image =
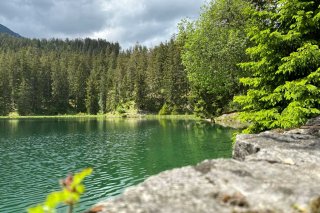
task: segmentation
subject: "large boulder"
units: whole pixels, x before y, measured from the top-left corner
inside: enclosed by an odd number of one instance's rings
[[[234,159],[227,159],[207,160],[195,166],[190,166],[163,172],[155,176],[150,177],[139,185],[129,188],[120,196],[97,204],[102,213],[141,212],[160,212],[167,213],[172,212],[179,213],[198,212],[237,213],[254,213],[281,212],[285,213],[296,212],[315,213],[320,212],[320,145],[319,130],[320,118],[317,118],[302,128],[288,131],[271,131],[253,135],[238,135],[234,150]]]

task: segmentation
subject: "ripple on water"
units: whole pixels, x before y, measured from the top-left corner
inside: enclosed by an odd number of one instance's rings
[[[149,176],[170,168],[196,163],[208,158],[231,156],[231,130],[216,126],[200,125],[193,121],[178,120],[174,121],[166,120],[122,120],[112,121],[89,119],[85,120],[71,119],[41,119],[37,120],[18,120],[13,127],[8,121],[1,120],[3,128],[0,129],[0,170],[1,174],[0,183],[0,212],[11,213],[24,212],[27,207],[43,201],[48,193],[59,189],[58,180],[64,178],[68,173],[78,171],[89,166],[94,169],[94,173],[84,181],[88,190],[77,206],[75,211],[80,212],[88,208],[93,204],[106,198],[118,195],[126,188],[142,181]],[[65,212],[65,208],[59,208],[58,212]]]

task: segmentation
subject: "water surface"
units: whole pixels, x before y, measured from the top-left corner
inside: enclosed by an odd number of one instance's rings
[[[125,119],[109,120],[93,118],[70,118],[66,119],[0,119],[0,212],[12,213],[25,212],[28,207],[44,201],[47,194],[53,191],[59,190],[58,180],[64,178],[69,172],[76,172],[87,167],[93,167],[94,173],[85,180],[87,191],[76,208],[77,213],[89,208],[94,203],[119,194],[127,187],[141,182],[149,176],[168,169],[197,163],[209,158],[231,157],[231,138],[233,130],[192,120],[153,120]],[[58,212],[66,212],[61,207]]]

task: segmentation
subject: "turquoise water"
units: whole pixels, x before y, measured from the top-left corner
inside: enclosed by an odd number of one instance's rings
[[[108,120],[92,118],[88,119],[70,118],[66,119],[32,119],[0,120],[0,212],[8,213],[25,212],[28,207],[43,202],[48,193],[59,190],[58,180],[63,178],[71,172],[77,172],[86,167],[91,167],[95,170],[92,175],[84,180],[87,190],[81,201],[76,207],[76,212],[81,212],[97,202],[119,194],[127,187],[141,182],[149,176],[168,169],[197,163],[205,159],[222,157],[227,158],[231,157],[232,148],[231,141],[233,130],[192,120],[150,120],[128,119]],[[62,206],[57,212],[65,212]]]

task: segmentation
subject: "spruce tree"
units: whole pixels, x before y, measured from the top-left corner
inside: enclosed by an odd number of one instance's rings
[[[30,115],[32,112],[32,89],[30,84],[27,79],[23,79],[19,87],[18,93],[17,106],[18,113],[21,115]]]
[[[87,81],[86,95],[86,99],[85,100],[87,112],[90,114],[97,114],[99,110],[98,89],[98,81],[96,76],[94,72],[93,74],[90,75]]]
[[[246,63],[241,63],[242,68],[252,73],[252,77],[246,78],[242,78],[241,82],[249,88],[245,95],[235,97],[235,102],[241,104],[244,110],[241,114],[242,119],[251,123],[251,126],[245,132],[258,132],[266,129],[279,128],[288,128],[297,126],[305,122],[308,118],[320,114],[320,51],[319,47],[320,41],[320,7],[318,1],[296,0],[281,0],[271,9],[267,7],[255,11],[253,17],[253,24],[249,31],[249,35],[252,41],[256,45],[246,51],[251,57],[251,61]]]
[[[7,58],[4,54],[0,54],[0,115],[8,115],[11,110],[11,88],[9,82],[10,80],[8,74],[10,70],[9,71],[8,65]]]
[[[51,68],[52,70],[52,77],[51,75],[52,81],[52,86],[51,84],[52,90],[52,105],[50,111],[55,114],[59,114],[59,113],[63,114],[68,112],[69,106],[69,88],[68,79],[66,78],[65,63],[64,61],[59,62],[57,59],[52,62]]]

